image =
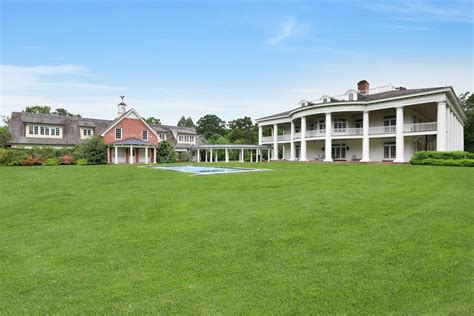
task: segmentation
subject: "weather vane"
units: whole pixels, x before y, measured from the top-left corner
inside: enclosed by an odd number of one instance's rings
[[[122,100],[122,104],[123,102],[123,100],[125,96],[120,96]]]

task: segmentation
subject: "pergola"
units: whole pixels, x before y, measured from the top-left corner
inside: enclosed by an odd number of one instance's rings
[[[250,156],[250,162],[254,162],[253,158],[255,153],[255,162],[262,162],[263,151],[267,151],[267,158],[269,161],[270,157],[271,146],[265,145],[258,145],[236,144],[207,144],[203,145],[195,146],[192,148],[197,151],[196,160],[198,162],[204,161],[205,162],[218,162],[218,151],[221,150],[225,151],[225,162],[229,162],[229,152],[230,150],[239,152],[239,162],[244,162],[244,155],[245,151],[249,152]],[[200,156],[202,151],[204,151],[204,155]]]

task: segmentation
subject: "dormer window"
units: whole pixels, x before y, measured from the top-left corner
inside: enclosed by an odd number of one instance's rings
[[[161,141],[165,141],[166,139],[166,134],[164,133],[158,133],[158,136]]]
[[[323,101],[323,103],[328,103],[329,102],[329,98],[324,98]]]
[[[142,140],[144,141],[148,141],[148,132],[147,130],[143,130],[142,135]]]
[[[349,92],[348,99],[349,101],[353,101],[354,99],[354,94],[352,91],[350,94]]]
[[[115,131],[115,139],[120,140],[122,139],[122,129],[120,128],[116,128]]]

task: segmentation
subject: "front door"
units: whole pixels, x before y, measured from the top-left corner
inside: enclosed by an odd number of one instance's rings
[[[396,143],[394,142],[385,142],[384,145],[384,160],[394,160],[396,155]]]
[[[333,144],[332,147],[332,158],[335,160],[345,160],[346,158],[346,145],[344,144]]]

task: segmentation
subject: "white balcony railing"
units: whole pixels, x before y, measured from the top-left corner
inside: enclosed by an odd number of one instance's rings
[[[300,139],[301,137],[301,133],[297,132],[299,133],[294,133],[293,138],[294,139]]]
[[[385,126],[373,127],[369,127],[369,134],[392,134],[396,133],[396,126],[394,125],[390,126]]]
[[[290,141],[290,136],[289,134],[285,134],[283,135],[279,135],[277,138],[278,141]]]
[[[348,136],[361,135],[363,134],[363,128],[338,128],[333,130],[333,134],[336,135],[344,135]]]
[[[273,142],[273,136],[264,136],[266,137],[262,137],[262,142]]]
[[[419,132],[432,131],[436,131],[437,129],[437,122],[429,122],[427,123],[404,124],[404,132]]]
[[[307,130],[306,133],[306,138],[311,137],[321,137],[325,135],[325,130]]]

